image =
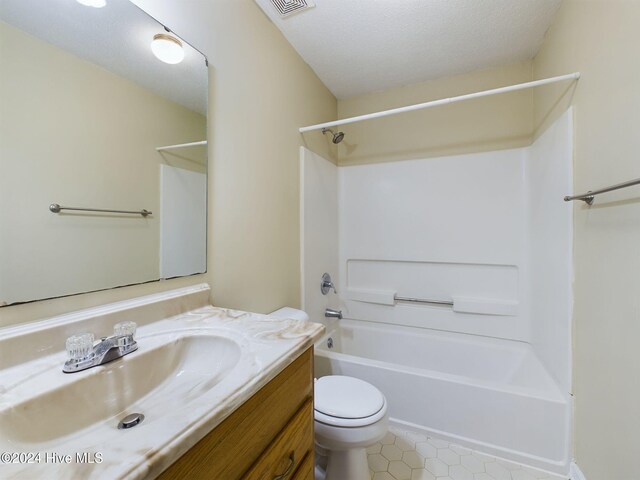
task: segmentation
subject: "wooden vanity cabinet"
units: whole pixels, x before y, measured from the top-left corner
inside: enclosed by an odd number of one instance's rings
[[[181,457],[158,477],[163,480],[173,479],[206,480],[313,480],[314,463],[313,398],[313,350],[312,346]]]

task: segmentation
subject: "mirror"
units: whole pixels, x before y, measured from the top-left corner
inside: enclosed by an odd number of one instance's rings
[[[206,57],[127,0],[0,0],[0,306],[206,272],[207,114],[208,71]],[[172,35],[173,39],[161,38],[171,54],[185,57],[179,64],[167,64],[155,57],[150,45],[155,35]]]

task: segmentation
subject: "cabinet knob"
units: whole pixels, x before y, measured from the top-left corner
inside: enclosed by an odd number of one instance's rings
[[[289,466],[288,464],[286,471],[281,474],[273,478],[273,480],[284,480],[291,472],[295,463],[295,453],[296,452],[292,451],[290,456],[289,457]]]

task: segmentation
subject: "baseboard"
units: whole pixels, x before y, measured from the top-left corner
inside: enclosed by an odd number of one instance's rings
[[[570,469],[570,480],[586,480],[586,478],[575,462],[571,462]]]

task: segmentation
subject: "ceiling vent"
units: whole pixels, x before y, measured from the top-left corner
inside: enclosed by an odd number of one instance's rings
[[[274,6],[278,12],[281,17],[284,18],[307,9],[313,8],[315,4],[313,0],[271,0],[271,2]]]

